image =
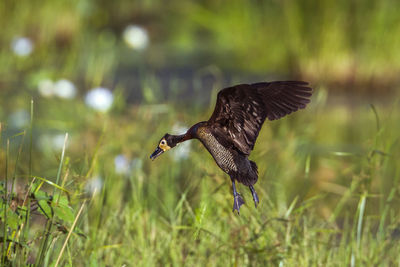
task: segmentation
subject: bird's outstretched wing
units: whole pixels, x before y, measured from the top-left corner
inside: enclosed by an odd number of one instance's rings
[[[216,105],[213,113],[208,122],[214,134],[221,143],[227,146],[233,146],[244,154],[249,155],[253,149],[260,130],[266,118],[270,120],[275,120],[305,107],[310,102],[309,98],[312,94],[312,89],[309,87],[307,82],[297,81],[278,81],[274,82],[266,82],[251,84],[243,84],[223,89],[218,93]]]

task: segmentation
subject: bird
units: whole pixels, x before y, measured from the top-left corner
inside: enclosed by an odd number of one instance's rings
[[[254,187],[258,179],[258,168],[256,163],[248,158],[255,145],[257,138],[265,120],[276,120],[305,107],[310,101],[313,91],[308,82],[300,81],[274,81],[272,82],[262,82],[250,84],[240,84],[223,89],[218,93],[215,108],[209,120],[199,122],[190,127],[186,133],[179,135],[165,134],[160,140],[154,152],[149,157],[153,160],[163,153],[173,148],[178,144],[191,139],[198,139],[213,157],[216,163],[231,179],[234,200],[233,211],[239,214],[241,205],[245,203],[242,196],[238,192],[236,188],[236,181],[250,188],[256,209],[260,201]]]

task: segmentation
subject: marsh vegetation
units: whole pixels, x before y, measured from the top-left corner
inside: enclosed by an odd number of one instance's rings
[[[1,261],[2,265],[77,266],[200,266],[267,266],[399,266],[400,210],[400,170],[398,159],[400,155],[399,54],[399,4],[390,1],[338,2],[270,1],[264,2],[226,1],[205,1],[201,3],[173,1],[167,6],[159,1],[43,1],[38,4],[31,1],[1,1],[0,6],[1,35],[0,70],[0,189],[2,197],[0,235]],[[215,164],[212,158],[196,140],[180,145],[153,162],[148,157],[161,137],[167,132],[178,134],[194,123],[208,119],[213,109],[218,90],[233,84],[278,79],[303,79],[312,83],[314,93],[311,104],[303,111],[264,125],[250,158],[259,164],[259,180],[255,187],[260,198],[260,205],[255,209],[247,187],[238,186],[246,201],[239,215],[232,213],[230,179]]]

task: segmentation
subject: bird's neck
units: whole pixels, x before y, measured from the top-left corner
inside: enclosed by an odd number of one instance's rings
[[[180,135],[170,135],[173,137],[174,141],[174,143],[176,143],[177,144],[185,141],[191,139],[190,136],[187,135],[187,133]]]
[[[185,134],[179,135],[171,135],[173,139],[175,144],[181,143],[188,140],[193,139],[193,136],[190,130],[190,128]]]
[[[174,136],[176,139],[177,143],[180,143],[191,139],[196,138],[197,135],[196,135],[198,127],[204,124],[206,122],[200,122],[194,125],[190,128],[189,128],[185,134]]]

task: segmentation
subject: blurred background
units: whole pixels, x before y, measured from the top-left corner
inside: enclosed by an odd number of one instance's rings
[[[18,1],[4,0],[0,2],[0,118],[1,127],[0,177],[16,180],[10,199],[25,195],[32,176],[42,177],[45,182],[41,188],[50,195],[61,170],[60,186],[68,190],[68,204],[71,220],[58,214],[53,220],[69,229],[76,217],[79,234],[72,235],[73,243],[61,258],[64,266],[131,265],[133,261],[143,265],[248,265],[267,264],[305,266],[311,263],[341,265],[370,263],[399,264],[398,248],[389,241],[399,238],[400,169],[397,163],[400,150],[399,102],[400,70],[400,2],[388,0],[379,1],[255,0],[172,1],[150,0],[143,1],[63,0]],[[239,217],[231,212],[232,199],[229,179],[215,164],[198,141],[187,142],[152,162],[148,158],[164,133],[181,134],[194,123],[208,119],[214,107],[217,91],[235,84],[274,80],[307,80],[315,90],[311,104],[305,109],[279,121],[266,123],[250,158],[258,163],[260,175],[256,188],[262,204],[255,210],[249,191],[243,186],[239,189],[247,201]],[[26,237],[25,260],[38,263],[42,249],[43,223],[49,223],[38,212]],[[67,234],[54,227],[44,260],[48,264],[55,263]],[[84,212],[77,218],[78,209],[85,200]],[[17,259],[18,252],[8,257],[11,261]]]

